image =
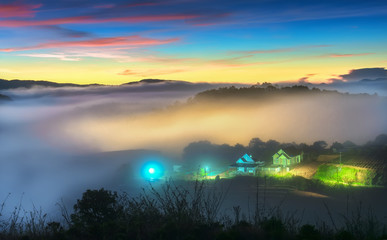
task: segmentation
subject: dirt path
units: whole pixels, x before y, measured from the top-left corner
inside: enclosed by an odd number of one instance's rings
[[[309,179],[311,179],[316,172],[318,167],[321,165],[321,162],[314,162],[310,163],[304,163],[300,165],[296,166],[291,170],[290,171],[291,174],[303,177]]]

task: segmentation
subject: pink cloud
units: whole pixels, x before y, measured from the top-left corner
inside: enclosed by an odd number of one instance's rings
[[[359,54],[330,54],[329,57],[336,57],[334,58],[339,57],[351,57],[362,56],[374,54],[375,53],[363,53]]]
[[[162,15],[140,16],[123,17],[109,18],[104,18],[102,19],[91,16],[81,16],[73,17],[59,18],[43,20],[0,20],[0,27],[15,27],[38,26],[51,25],[74,24],[89,24],[104,23],[115,22],[128,23],[151,22],[179,20],[192,19],[198,17],[198,15],[190,14],[176,14],[172,15]]]
[[[140,36],[135,35],[133,36],[116,37],[104,38],[100,38],[78,41],[59,41],[40,44],[34,46],[13,48],[6,48],[0,49],[0,52],[9,52],[30,50],[41,49],[53,48],[70,47],[104,47],[125,46],[138,47],[143,46],[158,45],[170,43],[175,42],[179,40],[178,38],[167,39],[163,40],[149,38],[145,38]]]
[[[138,74],[130,70],[127,69],[122,72],[118,73],[118,75],[134,75]]]
[[[35,16],[36,11],[34,9],[40,8],[43,4],[27,5],[15,3],[11,3],[13,4],[0,4],[0,18],[20,17],[31,17]]]
[[[137,72],[127,69],[122,72],[116,74],[121,75],[133,75],[145,77],[162,75],[169,74],[178,73],[187,71],[188,70],[180,69],[169,69],[155,70],[137,71]]]

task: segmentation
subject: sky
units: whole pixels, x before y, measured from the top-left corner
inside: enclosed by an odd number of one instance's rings
[[[95,83],[115,85],[147,78],[181,80],[193,82],[244,83],[253,84],[259,82],[294,82],[307,80],[312,83],[329,82],[356,69],[387,67],[387,2],[351,0],[335,1],[241,0],[167,0],[163,1],[151,0],[140,1],[104,0],[89,1],[81,0],[32,0],[9,1],[1,0],[0,5],[0,79],[43,80],[84,84]]]

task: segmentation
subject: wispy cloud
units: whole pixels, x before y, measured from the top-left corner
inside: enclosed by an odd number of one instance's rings
[[[228,65],[232,64],[236,64],[240,63],[240,60],[253,57],[253,56],[251,53],[250,55],[238,56],[239,57],[226,58],[213,60],[209,61],[214,64],[219,64],[223,65],[224,64]]]
[[[85,31],[82,31],[70,29],[55,25],[50,25],[48,26],[39,26],[38,28],[46,30],[51,31],[64,37],[79,38],[86,37],[90,37],[93,36],[89,33]]]
[[[333,45],[305,45],[307,46],[302,46],[286,48],[267,49],[248,50],[240,51],[232,51],[228,52],[231,54],[270,54],[274,53],[293,52],[298,51],[306,49],[315,48],[323,48],[330,47]]]
[[[100,9],[108,9],[113,8],[117,5],[113,4],[103,4],[101,5],[97,5],[93,6],[93,8]]]
[[[298,83],[305,84],[310,82],[308,80],[312,77],[316,75],[317,74],[305,74],[307,75],[303,77],[299,79],[298,78]]]
[[[347,53],[343,54],[339,53],[332,53],[328,54],[318,55],[305,57],[304,59],[310,59],[327,58],[343,58],[358,57],[370,55],[375,54],[376,53]]]
[[[222,12],[224,13],[211,14],[199,16],[196,18],[188,19],[187,22],[188,23],[195,26],[210,26],[219,24],[224,22],[225,20],[226,19],[232,15],[232,13],[230,12]]]
[[[132,71],[132,70],[127,69],[125,70],[116,74],[120,75],[136,75],[137,73]]]
[[[23,4],[19,2],[8,4],[0,4],[0,18],[22,17],[34,17],[37,11],[35,9],[41,8],[42,4],[32,4],[34,5],[27,4]]]
[[[75,58],[71,57],[61,54],[19,54],[19,56],[35,57],[40,58],[54,58],[65,61],[79,61],[82,59],[78,58]]]
[[[326,1],[317,5],[312,1],[308,3],[304,2],[295,3],[293,6],[289,6],[286,1],[278,1],[275,7],[258,9],[256,8],[258,12],[249,12],[248,16],[244,16],[243,20],[246,24],[248,22],[252,24],[281,23],[288,22],[318,20],[358,17],[373,16],[386,14],[387,10],[383,1],[378,1],[365,5],[364,5],[362,1],[351,1],[351,4],[342,4],[337,1]]]
[[[330,54],[326,56],[336,58],[341,57],[351,57],[364,56],[373,54],[375,53],[362,53],[358,54]]]
[[[163,2],[167,3],[168,1],[136,1],[138,2],[133,2],[125,5],[125,7],[136,7],[149,6],[153,6],[162,5],[163,3]]]
[[[134,16],[122,17],[102,18],[98,18],[94,16],[77,16],[73,17],[57,18],[42,20],[0,20],[0,27],[16,27],[39,26],[52,25],[75,24],[87,24],[110,23],[116,22],[125,23],[130,23],[153,22],[166,21],[181,20],[185,20],[199,17],[201,15],[193,14],[166,14],[164,15],[146,15]]]
[[[127,75],[131,75],[143,77],[157,76],[161,75],[177,73],[189,71],[188,69],[152,69],[137,71],[139,70],[134,71],[129,69],[127,69],[123,71],[116,74],[125,76]]]
[[[169,43],[176,42],[180,39],[176,38],[166,39],[162,40],[158,39],[147,38],[135,35],[133,36],[114,37],[106,38],[96,38],[87,40],[77,41],[57,41],[45,43],[40,44],[32,46],[11,48],[6,48],[0,49],[0,52],[7,52],[22,51],[31,50],[52,48],[75,47],[83,47],[87,48],[94,47],[105,47],[126,46],[135,48],[136,47],[156,45],[166,44]]]

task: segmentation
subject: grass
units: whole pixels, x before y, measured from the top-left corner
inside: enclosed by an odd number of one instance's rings
[[[258,197],[248,217],[240,216],[241,207],[237,205],[233,207],[234,212],[230,214],[220,214],[220,209],[229,189],[224,189],[212,181],[196,181],[193,186],[186,188],[169,181],[158,190],[151,187],[138,196],[132,197],[126,194],[118,194],[104,189],[94,190],[87,190],[74,206],[73,210],[70,215],[62,209],[63,219],[67,224],[47,221],[47,217],[39,208],[19,219],[20,213],[16,209],[12,216],[7,219],[1,218],[1,213],[5,203],[0,205],[0,239],[161,239],[204,239],[261,239],[265,240],[274,239],[292,239],[296,240],[309,239],[349,239],[358,240],[363,239],[376,240],[385,238],[384,226],[375,218],[372,211],[366,211],[360,204],[352,213],[347,209],[347,214],[343,214],[344,225],[340,227],[335,224],[336,219],[332,218],[334,228],[330,227],[324,222],[313,225],[301,225],[302,216],[292,212],[286,213],[281,211],[281,205],[272,208],[258,203]],[[328,212],[331,217],[331,210],[325,205]]]
[[[337,184],[359,186],[372,186],[373,181],[376,176],[376,172],[374,170],[349,166],[344,166],[328,164],[324,164],[319,166],[315,175],[314,174],[314,178],[326,184],[331,185]]]

